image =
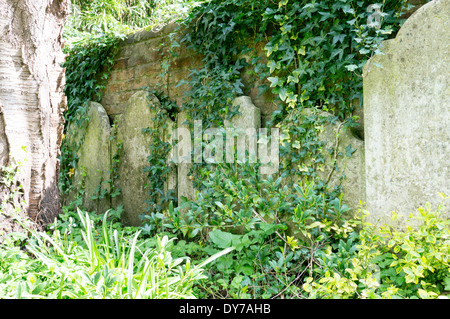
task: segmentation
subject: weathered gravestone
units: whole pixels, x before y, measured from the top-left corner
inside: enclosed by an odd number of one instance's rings
[[[324,164],[314,164],[311,158],[304,163],[307,166],[312,166],[316,168],[319,179],[327,183],[330,190],[339,185],[342,190],[342,200],[350,209],[352,213],[356,212],[360,203],[365,201],[365,157],[364,142],[359,138],[354,136],[350,129],[344,127],[344,123],[339,121],[332,123],[326,119],[330,118],[330,113],[314,109],[306,108],[295,112],[299,112],[299,117],[306,120],[310,117],[317,117],[323,120],[324,124],[318,132],[317,139],[323,143],[320,152],[324,159]],[[290,176],[286,178],[285,183],[301,183],[300,176]]]
[[[323,150],[323,154],[325,158],[324,170],[318,172],[320,178],[328,183],[329,188],[339,186],[342,188],[342,199],[343,203],[348,205],[352,213],[356,211],[360,205],[360,202],[365,202],[365,149],[364,142],[353,135],[350,129],[344,127],[342,122],[337,121],[336,125],[327,122],[323,131],[319,133],[319,139],[324,142]],[[331,154],[326,150],[332,150]]]
[[[389,223],[392,210],[404,216],[410,212],[414,212],[428,201],[435,205],[442,201],[438,191],[450,196],[450,40],[450,0],[435,0],[423,6],[406,21],[394,39],[383,42],[381,49],[385,55],[377,55],[367,63],[364,70],[367,75],[364,79],[364,98],[366,173],[366,195],[367,209],[371,214],[370,221],[379,220]]]
[[[178,204],[182,203],[183,198],[190,200],[195,200],[195,190],[193,186],[193,177],[188,175],[192,166],[192,155],[191,153],[193,145],[191,137],[192,132],[190,132],[187,122],[187,116],[185,112],[179,112],[177,118],[177,144],[174,149],[173,158],[171,158],[177,166],[178,181],[177,182]]]
[[[189,131],[188,125],[186,124],[187,118],[185,113],[181,111],[178,116],[177,144],[174,151],[175,159],[172,158],[177,165],[178,169],[178,199],[181,204],[183,196],[189,200],[195,200],[195,190],[193,186],[193,176],[187,176],[190,170],[193,162],[207,162],[210,160],[214,162],[215,157],[208,155],[214,153],[204,149],[199,150],[192,156],[190,150],[194,150],[199,141],[195,139],[204,139],[205,135],[197,135],[194,123],[194,132]],[[227,154],[223,159],[227,162],[232,159],[237,160],[232,155],[236,155],[239,149],[244,151],[254,149],[257,153],[257,136],[253,133],[257,133],[261,123],[261,117],[260,110],[252,102],[250,97],[246,96],[237,97],[233,102],[233,106],[239,106],[239,114],[234,116],[229,122],[225,121],[225,128],[235,128],[232,145],[226,142],[217,144],[222,146],[223,154]],[[216,128],[218,134],[223,134],[221,128]],[[212,136],[209,146],[215,141]],[[216,162],[210,164],[214,166]],[[243,158],[238,156],[237,159]]]
[[[117,139],[123,143],[123,149],[119,164],[117,186],[121,191],[121,195],[113,200],[113,207],[123,203],[125,214],[123,218],[124,223],[130,225],[140,225],[142,221],[138,216],[145,213],[148,206],[146,200],[153,191],[147,187],[148,183],[148,177],[145,168],[149,166],[148,159],[150,155],[150,147],[152,143],[152,135],[142,130],[154,127],[153,119],[157,109],[161,107],[158,99],[154,96],[148,96],[148,92],[141,91],[134,94],[128,101],[124,113],[117,117]],[[175,188],[176,178],[176,173],[172,173],[167,179],[165,186],[165,190]],[[169,129],[162,133],[165,140],[170,138],[169,132],[171,132],[172,121],[169,118]]]
[[[246,159],[251,163],[256,163],[258,155],[258,131],[261,126],[261,114],[260,109],[253,104],[252,99],[248,96],[240,96],[233,101],[232,106],[234,107],[239,106],[239,114],[232,117],[230,121],[225,121],[225,127],[227,130],[227,139],[224,150],[227,154],[226,159],[227,162],[233,162],[236,160],[241,163]]]
[[[82,133],[74,123],[69,128],[70,136],[67,137],[76,145],[82,142],[77,153],[79,158],[73,181],[73,185],[78,189],[83,189],[82,197],[83,205],[87,210],[99,213],[105,213],[110,207],[110,199],[106,196],[102,196],[103,191],[109,192],[110,186],[107,182],[110,178],[110,140],[111,128],[109,118],[105,110],[101,104],[94,102],[90,102],[88,108],[88,114],[89,120],[86,130]],[[77,197],[77,189],[69,194],[68,202]],[[101,198],[92,199],[93,196]]]

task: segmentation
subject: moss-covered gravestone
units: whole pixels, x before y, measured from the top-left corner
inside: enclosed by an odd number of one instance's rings
[[[89,211],[100,213],[105,213],[110,207],[110,200],[107,195],[110,189],[110,185],[108,182],[110,178],[110,142],[111,128],[109,118],[105,110],[101,104],[94,102],[90,102],[88,108],[88,123],[85,131],[79,129],[76,124],[72,124],[68,129],[69,135],[67,138],[71,139],[72,145],[78,149],[77,154],[79,158],[77,164],[77,169],[69,174],[74,174],[72,182],[74,189],[65,201],[69,202],[81,196],[83,207]]]
[[[143,91],[134,94],[128,101],[124,113],[118,116],[116,124],[117,128],[117,140],[123,143],[123,149],[118,170],[117,186],[121,191],[121,195],[114,199],[113,205],[123,204],[125,213],[123,217],[123,223],[130,225],[140,225],[142,221],[139,216],[147,212],[148,205],[146,199],[154,195],[153,190],[149,188],[148,176],[144,169],[149,166],[148,159],[151,151],[152,137],[145,129],[154,127],[153,119],[156,114],[156,110],[161,107],[157,98]],[[170,174],[165,188],[175,188],[174,181],[177,178]],[[163,134],[164,139],[169,138],[170,128]],[[169,126],[173,125],[172,121],[168,119],[171,122]]]
[[[405,216],[428,201],[435,205],[442,201],[438,192],[450,195],[450,38],[450,0],[436,0],[428,3],[415,12],[404,24],[394,39],[383,42],[381,49],[384,54],[376,56],[365,65],[364,92],[365,140],[366,160],[366,195],[367,207],[373,221],[379,219],[383,222],[389,222],[392,210]]]

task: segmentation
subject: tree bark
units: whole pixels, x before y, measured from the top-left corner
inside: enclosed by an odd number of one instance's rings
[[[25,209],[29,217],[38,222],[49,223],[59,214],[61,208],[58,185],[59,163],[58,159],[64,123],[63,113],[67,106],[63,92],[64,80],[64,71],[60,65],[64,60],[62,49],[63,42],[62,33],[65,20],[69,13],[70,0],[0,0],[0,164],[7,165],[23,162],[18,177],[24,191]]]

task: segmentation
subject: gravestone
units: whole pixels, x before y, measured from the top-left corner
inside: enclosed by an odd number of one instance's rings
[[[77,168],[74,173],[73,186],[84,188],[83,201],[83,206],[89,211],[100,213],[105,213],[110,207],[110,201],[108,196],[92,200],[92,196],[98,197],[103,190],[109,191],[110,186],[107,182],[110,177],[110,140],[111,128],[109,119],[105,110],[101,104],[94,102],[90,102],[88,108],[88,115],[89,119],[82,143],[77,153],[79,157]],[[82,134],[76,126],[76,124],[72,124],[67,131],[71,133],[67,138],[71,139],[74,144],[81,143]],[[69,201],[74,199],[77,195],[73,191],[69,196]],[[85,186],[80,186],[81,182]]]
[[[330,190],[337,186],[342,187],[342,202],[350,208],[350,213],[355,213],[358,208],[359,204],[365,200],[365,149],[364,142],[359,138],[355,137],[351,130],[345,127],[343,122],[337,120],[332,123],[328,120],[330,113],[315,109],[308,108],[292,111],[298,112],[302,123],[304,118],[312,116],[317,118],[323,120],[322,128],[318,131],[317,140],[323,142],[320,153],[324,159],[323,164],[313,163],[314,159],[305,160],[305,167],[316,167],[316,171],[319,179],[327,183]],[[300,184],[301,180],[299,175],[285,177],[285,185]],[[294,113],[294,117],[299,116]]]
[[[192,157],[191,152],[193,145],[191,136],[193,136],[193,132],[190,132],[188,124],[186,124],[187,116],[185,112],[179,112],[177,119],[178,129],[176,133],[177,135],[177,145],[173,154],[176,158],[174,161],[177,166],[178,180],[177,187],[178,199],[178,203],[181,204],[184,196],[188,200],[195,200],[195,190],[193,184],[193,176],[188,176],[189,172],[192,167]]]
[[[395,39],[384,41],[381,48],[384,54],[376,56],[365,65],[364,92],[365,144],[366,160],[366,196],[367,208],[371,215],[369,220],[374,221],[389,222],[392,210],[404,216],[410,212],[414,213],[421,206],[430,201],[434,206],[442,202],[438,191],[450,196],[450,49],[450,0],[434,0],[419,9],[407,20],[399,31]],[[397,223],[400,224],[404,221],[400,218]]]
[[[327,122],[323,131],[319,133],[319,140],[324,141],[323,150],[333,149],[332,155],[324,151],[325,161],[324,166],[326,169],[318,172],[319,176],[322,180],[327,181],[330,188],[337,186],[342,187],[342,199],[343,203],[348,205],[352,213],[356,212],[361,202],[365,202],[365,148],[364,141],[354,136],[350,129],[344,127],[342,122],[338,122],[334,124]]]
[[[123,113],[117,117],[117,139],[123,143],[123,147],[118,173],[117,187],[121,189],[121,195],[114,199],[114,205],[123,204],[125,214],[123,217],[123,222],[128,225],[138,226],[142,222],[139,216],[145,213],[148,206],[146,200],[152,190],[147,188],[148,182],[148,177],[144,169],[149,165],[148,158],[152,141],[152,137],[149,133],[143,132],[143,129],[149,128],[153,128],[153,119],[156,114],[156,110],[161,107],[158,99],[154,96],[149,97],[147,92],[141,91],[134,94],[128,101],[125,109]],[[173,183],[174,177],[169,175],[170,187],[174,187]]]
[[[187,116],[185,112],[180,112],[178,115],[178,129],[177,136],[176,159],[178,170],[178,199],[181,204],[183,196],[189,200],[195,200],[196,197],[193,185],[193,176],[187,176],[194,162],[196,162],[199,156],[190,156],[189,149],[193,150],[195,146],[195,131],[191,132],[186,124]],[[232,104],[234,106],[239,106],[239,114],[234,116],[230,121],[225,121],[225,128],[235,128],[237,137],[234,144],[235,149],[240,142],[245,143],[248,150],[251,140],[241,138],[247,133],[247,128],[257,132],[261,124],[261,117],[260,110],[252,102],[251,98],[247,96],[242,96],[235,99]],[[223,150],[228,153],[232,148],[224,142],[223,145]],[[205,155],[205,149],[202,149],[202,154]],[[203,162],[205,156],[201,156]],[[211,164],[213,168],[216,164]],[[256,145],[256,136],[254,141]]]
[[[227,162],[234,161],[233,155],[236,155],[237,161],[242,161],[245,156],[251,163],[255,163],[258,155],[258,132],[261,125],[261,110],[253,104],[252,99],[248,96],[240,96],[235,99],[232,104],[233,107],[239,106],[239,114],[232,117],[230,121],[225,121],[225,126],[232,134],[227,134],[227,141],[225,150],[229,154]],[[232,138],[233,134],[236,138]],[[244,152],[248,151],[248,155]]]

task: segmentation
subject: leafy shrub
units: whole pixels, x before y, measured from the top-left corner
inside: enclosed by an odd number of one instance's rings
[[[308,278],[303,286],[311,298],[434,298],[447,294],[450,290],[450,221],[442,216],[446,209],[441,205],[434,211],[428,203],[425,208],[421,207],[416,215],[410,214],[404,229],[396,229],[392,226],[386,225],[378,227],[366,222],[359,234],[360,243],[350,248],[346,247],[340,247],[337,255],[347,252],[345,263],[340,268],[335,264],[336,254],[329,252],[323,256],[322,265],[316,272],[321,275],[318,279]],[[394,213],[392,217],[393,222],[397,219],[398,215]],[[366,217],[368,212],[361,211]]]
[[[72,13],[67,22],[65,31],[67,36],[73,37],[90,33],[111,31],[128,32],[149,26],[153,27],[159,24],[163,24],[187,14],[188,8],[195,5],[203,1],[183,0],[96,0],[92,1],[80,0],[72,0]]]
[[[318,191],[313,182],[295,185],[292,189],[282,183],[282,178],[274,179],[270,177],[263,179],[257,174],[259,166],[247,163],[237,164],[220,164],[211,172],[203,171],[209,178],[202,178],[203,188],[198,192],[196,201],[186,201],[176,208],[170,207],[166,212],[148,216],[148,224],[142,227],[151,235],[157,230],[174,234],[185,239],[183,243],[183,252],[189,247],[191,257],[196,258],[205,258],[227,248],[235,247],[233,252],[218,259],[207,267],[208,281],[198,286],[200,296],[219,298],[268,298],[281,295],[298,298],[302,293],[299,284],[317,261],[323,248],[341,239],[346,241],[355,226],[342,217],[349,208],[338,199],[327,197]]]
[[[362,89],[361,68],[370,56],[379,52],[379,44],[397,31],[401,23],[397,15],[405,0],[383,1],[382,9],[383,25],[379,28],[366,24],[371,13],[366,10],[371,1],[286,1],[212,0],[194,9],[183,25],[188,29],[182,41],[195,51],[204,55],[204,67],[192,71],[185,81],[192,89],[187,92],[188,101],[181,107],[187,114],[189,126],[195,119],[203,119],[204,128],[220,126],[238,112],[230,104],[237,95],[250,94],[241,81],[245,68],[255,67],[249,72],[265,81],[259,92],[271,89],[279,109],[273,113],[269,126],[278,126],[288,135],[280,149],[282,157],[280,177],[264,179],[258,175],[258,165],[221,165],[211,169],[205,165],[193,165],[195,186],[199,191],[196,201],[187,201],[174,210],[173,203],[166,212],[160,211],[160,204],[152,198],[146,224],[142,229],[145,234],[152,235],[170,233],[184,239],[169,247],[174,256],[184,256],[187,252],[192,258],[201,259],[234,248],[233,252],[217,259],[207,269],[208,282],[192,288],[201,297],[269,298],[275,297],[321,297],[389,296],[397,294],[396,287],[379,288],[370,270],[374,250],[384,266],[393,262],[376,245],[366,248],[369,227],[359,234],[356,229],[361,222],[342,219],[348,208],[342,204],[339,189],[329,192],[325,181],[320,181],[315,170],[325,159],[319,155],[323,143],[318,140],[317,131],[324,121],[317,117],[306,118],[295,112],[306,107],[329,112],[329,121],[343,120],[347,126],[355,126],[355,104],[348,101],[361,97]],[[84,117],[84,103],[90,99],[101,99],[103,80],[107,80],[117,47],[116,36],[108,42],[102,39],[92,47],[81,47],[80,55],[73,49],[67,66],[69,85],[65,87],[69,97],[69,111],[65,114],[77,120]],[[167,169],[166,159],[159,156],[150,159],[149,184],[152,190],[162,190],[162,176]],[[104,240],[99,246],[89,239],[87,229],[83,235],[88,268],[97,259],[106,259],[107,250],[97,254],[98,247],[109,247]],[[254,56],[250,64],[241,57],[252,52],[249,39],[264,45],[267,63],[260,63],[261,57]],[[76,146],[72,146],[64,152],[62,176],[76,167],[76,156],[71,156]],[[406,285],[408,269],[419,279],[421,269],[399,261]],[[289,176],[303,177],[305,182],[298,185],[284,183]],[[424,291],[431,296],[434,288],[420,282],[421,288],[415,290],[421,295]],[[167,153],[167,148],[155,137],[155,146]],[[134,236],[130,234],[128,247],[131,251]],[[162,66],[167,72],[170,65],[163,61]],[[305,287],[306,292],[300,288],[309,274]],[[70,181],[63,180],[62,186],[69,187]]]

